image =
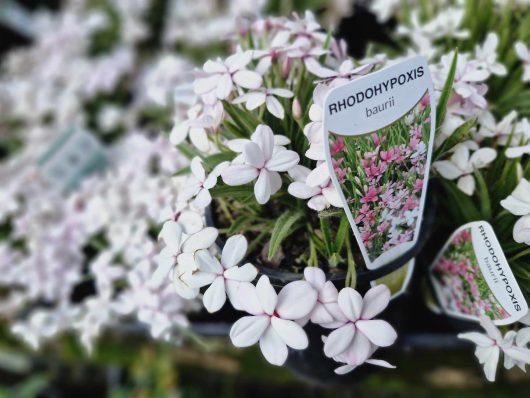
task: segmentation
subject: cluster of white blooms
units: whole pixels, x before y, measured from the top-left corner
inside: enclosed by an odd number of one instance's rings
[[[156,266],[157,240],[153,230],[171,206],[171,199],[182,189],[184,178],[171,179],[172,172],[188,163],[163,136],[141,127],[141,114],[145,108],[157,107],[179,116],[178,104],[187,101],[185,92],[178,92],[178,86],[191,79],[191,65],[185,60],[169,53],[155,58],[138,56],[137,44],[150,33],[144,18],[151,1],[110,1],[119,18],[119,37],[112,48],[92,53],[95,35],[110,26],[109,14],[101,8],[88,8],[84,1],[67,2],[60,12],[34,15],[38,33],[33,45],[7,53],[0,81],[1,126],[15,126],[8,133],[22,142],[22,147],[0,163],[0,227],[7,230],[8,236],[0,238],[0,284],[5,293],[0,301],[0,314],[13,322],[12,331],[34,347],[64,331],[75,331],[86,348],[91,350],[97,337],[107,327],[125,323],[142,324],[154,338],[169,339],[189,324],[185,313],[197,309],[197,303],[180,298],[168,282],[155,287],[148,282]],[[66,131],[79,132],[90,136],[103,135],[121,126],[122,134],[110,145],[98,145],[107,165],[102,172],[85,177],[80,174],[77,188],[59,189],[48,181],[39,160],[59,144]],[[107,101],[95,115],[86,107],[88,103],[116,93],[124,90],[130,98],[129,102]],[[95,116],[97,126],[90,128],[89,119]]]
[[[325,48],[326,36],[311,12],[306,12],[305,17],[260,19],[247,25],[247,29],[252,32],[253,50],[238,49],[226,59],[207,60],[197,75],[193,86],[198,101],[189,109],[187,119],[176,122],[171,135],[172,143],[191,145],[202,154],[191,159],[190,173],[177,197],[177,204],[173,214],[169,214],[160,234],[165,246],[158,256],[158,268],[151,281],[156,285],[167,279],[172,280],[177,292],[184,298],[202,297],[204,307],[210,312],[217,312],[228,300],[234,309],[248,313],[233,325],[230,334],[233,344],[243,348],[258,342],[263,355],[272,364],[281,365],[287,360],[288,348],[305,349],[309,343],[303,327],[308,321],[336,330],[327,337],[324,354],[343,364],[336,373],[346,373],[364,362],[390,367],[386,362],[370,358],[377,348],[392,345],[398,335],[386,321],[372,319],[386,307],[390,298],[389,290],[384,286],[371,289],[363,299],[355,289],[345,288],[339,293],[331,281],[326,282],[324,272],[317,268],[305,268],[305,279],[289,283],[277,293],[265,275],[254,284],[258,271],[251,263],[239,265],[249,250],[244,235],[229,236],[220,254],[216,242],[220,231],[203,223],[203,211],[212,202],[212,192],[221,181],[229,187],[252,183],[256,202],[262,206],[283,188],[293,196],[307,200],[310,208],[319,211],[333,205],[341,205],[324,164],[324,150],[322,140],[322,101],[328,89],[370,72],[383,57],[356,63],[347,57],[344,43],[332,39],[330,49]],[[302,110],[294,88],[308,71],[317,82],[313,103],[309,111],[310,123],[306,126],[299,126],[307,139],[310,149],[304,154],[287,148],[292,141],[263,122],[248,132],[248,138],[225,138],[219,131],[225,128],[223,122],[233,123],[229,108],[235,106],[243,112],[261,111],[282,122],[287,116],[300,119]],[[313,169],[300,165],[301,156],[306,156],[313,165]],[[281,181],[290,177],[291,183],[287,190]],[[212,165],[207,159],[216,156],[221,160]]]

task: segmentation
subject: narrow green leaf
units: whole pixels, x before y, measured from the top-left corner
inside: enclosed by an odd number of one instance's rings
[[[320,218],[320,222],[321,230],[324,242],[326,248],[327,256],[330,257],[333,253],[333,243],[332,241],[330,227],[329,218]]]
[[[243,232],[245,226],[251,223],[254,218],[254,217],[247,215],[242,215],[238,217],[237,217],[232,224],[227,232],[227,235],[232,235],[237,234]]]
[[[339,253],[342,249],[344,245],[345,241],[345,240],[348,236],[348,233],[350,229],[350,225],[348,220],[345,214],[343,214],[335,237],[335,242],[334,249],[335,253]]]
[[[253,188],[251,185],[233,186],[222,185],[218,185],[210,190],[210,194],[214,197],[228,197],[234,199],[240,199],[247,198],[248,196],[253,194]]]
[[[488,188],[484,178],[480,170],[475,170],[474,175],[477,182],[481,208],[482,215],[485,220],[491,220],[491,201],[489,195]]]
[[[282,214],[277,220],[274,226],[269,244],[268,257],[269,260],[273,258],[280,246],[283,241],[297,229],[296,224],[303,216],[303,212],[299,211],[289,211]]]
[[[201,152],[191,145],[186,142],[183,142],[177,145],[177,149],[187,158],[191,160],[192,159],[197,156],[201,157]]]
[[[445,117],[447,105],[449,99],[451,94],[456,70],[458,55],[458,48],[456,48],[454,54],[450,69],[441,94],[439,100],[436,111],[437,112],[436,119],[436,128],[439,129],[443,123]]]
[[[466,139],[470,132],[477,122],[477,117],[474,117],[466,121],[455,130],[442,144],[434,153],[434,161],[438,160],[455,146]]]

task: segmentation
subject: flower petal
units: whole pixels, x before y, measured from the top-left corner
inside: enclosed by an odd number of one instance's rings
[[[353,339],[356,333],[355,327],[352,323],[348,323],[330,333],[325,342],[324,347],[324,352],[326,356],[331,358],[335,357],[344,353],[349,346]]]
[[[294,321],[286,320],[273,316],[271,319],[271,323],[273,329],[277,332],[279,336],[286,345],[294,349],[304,349],[308,347],[308,339],[306,334],[303,328]]]
[[[237,235],[229,237],[223,248],[221,258],[221,263],[225,270],[226,269],[233,267],[239,263],[242,260],[246,253],[248,245],[246,238],[242,235]]]
[[[172,221],[165,222],[159,235],[164,241],[166,245],[178,252],[180,248],[182,233],[183,232],[181,227],[176,221]]]
[[[313,309],[316,303],[317,297],[317,291],[313,289],[309,283],[305,281],[295,281],[284,286],[278,295],[278,302],[276,308],[276,310],[280,317],[284,319],[295,320],[300,319],[308,315]]]
[[[361,332],[374,344],[381,347],[385,347],[389,346],[393,344],[397,338],[397,334],[393,327],[387,322],[383,320],[359,320],[356,323],[357,330]]]
[[[221,274],[224,270],[218,260],[213,256],[211,254],[208,250],[203,249],[196,252],[194,256],[194,259],[198,267],[201,271],[218,275]]]
[[[340,308],[344,314],[348,319],[352,321],[356,321],[361,316],[362,308],[362,298],[360,294],[355,290],[351,288],[343,288],[338,295],[338,303]]]
[[[270,159],[273,153],[275,143],[274,142],[274,135],[272,130],[269,126],[262,124],[257,126],[255,132],[251,135],[252,142],[256,143],[262,151],[264,159],[266,160]]]
[[[259,204],[263,204],[267,203],[270,198],[272,191],[271,183],[271,179],[269,173],[266,169],[262,169],[259,174],[258,178],[254,186],[254,192],[256,199]]]
[[[269,316],[259,315],[257,316],[245,316],[236,321],[232,327],[229,334],[232,342],[236,347],[248,347],[258,342],[259,340],[270,324]]]
[[[389,288],[385,285],[377,285],[379,286],[372,287],[365,295],[363,299],[363,308],[361,314],[361,319],[372,319],[383,311],[387,306],[390,300],[391,294]]]
[[[232,164],[225,169],[221,174],[223,180],[227,185],[232,186],[236,186],[243,185],[256,179],[259,175],[258,171],[255,167],[245,164]]]
[[[282,340],[278,334],[272,327],[268,327],[264,334],[262,336],[259,341],[261,351],[266,360],[270,363],[277,366],[282,366],[285,362],[287,358],[288,354],[287,346]]]
[[[266,168],[271,171],[287,171],[291,168],[298,164],[300,159],[299,155],[295,152],[290,150],[281,150],[283,151],[278,151],[274,153],[271,159],[266,162]]]
[[[206,227],[200,231],[191,235],[186,239],[182,245],[182,251],[190,253],[202,249],[207,249],[211,247],[214,243],[218,236],[218,229],[211,227]]]
[[[224,272],[224,276],[226,279],[233,280],[241,282],[249,282],[253,281],[256,277],[258,272],[256,267],[250,263],[247,263],[240,267],[232,267],[228,269]]]
[[[259,73],[247,70],[240,70],[233,75],[233,80],[238,86],[249,89],[258,89],[262,84],[262,78]]]
[[[278,299],[276,292],[270,282],[268,276],[262,275],[258,281],[256,285],[256,290],[259,301],[262,308],[267,314],[272,315],[277,305]]]
[[[279,100],[273,96],[267,96],[266,101],[266,107],[269,112],[277,118],[283,120],[285,115],[285,112],[283,107]]]
[[[265,162],[264,154],[262,150],[259,145],[254,142],[250,142],[245,145],[243,151],[245,163],[259,169],[263,167]]]
[[[226,301],[225,282],[223,277],[218,276],[213,282],[210,286],[205,292],[203,296],[203,303],[208,312],[211,313],[215,312],[221,309]]]
[[[304,279],[309,283],[310,283],[313,288],[318,291],[323,288],[323,287],[326,282],[326,277],[324,272],[320,268],[314,267],[306,267],[304,270]]]
[[[240,283],[237,293],[238,300],[243,310],[251,314],[256,315],[260,315],[265,313],[260,302],[257,292],[257,287],[250,283]]]

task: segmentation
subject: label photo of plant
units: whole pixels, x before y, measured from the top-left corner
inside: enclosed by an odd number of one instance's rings
[[[472,228],[468,227],[458,232],[452,239],[442,254],[432,267],[431,272],[432,280],[441,306],[447,312],[462,315],[468,318],[477,318],[484,314],[493,320],[505,319],[510,316],[497,299],[488,284],[481,270],[472,242]]]
[[[418,219],[422,212],[422,194],[424,190],[426,167],[431,130],[431,107],[429,94],[427,90],[418,102],[399,119],[378,131],[358,136],[341,136],[329,131],[330,152],[334,171],[354,220],[370,261],[380,265],[391,260],[411,247],[416,238],[416,230]]]

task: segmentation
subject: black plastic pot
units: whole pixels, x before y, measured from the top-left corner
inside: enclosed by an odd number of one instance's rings
[[[396,270],[418,255],[422,250],[429,238],[431,234],[434,223],[437,204],[435,195],[428,195],[426,202],[424,215],[420,229],[419,238],[414,246],[399,257],[387,264],[375,270],[361,269],[357,269],[357,290],[362,292],[368,290],[371,282]],[[303,275],[299,273],[288,272],[257,264],[260,275],[268,276],[273,286],[280,288],[293,281],[302,279]],[[327,273],[326,278],[332,281],[339,289],[343,287],[346,276],[346,271],[338,271],[340,272]],[[216,224],[213,213],[210,207],[205,211],[206,224],[210,226],[215,226]],[[224,245],[224,240],[219,237],[216,242],[221,249]]]

